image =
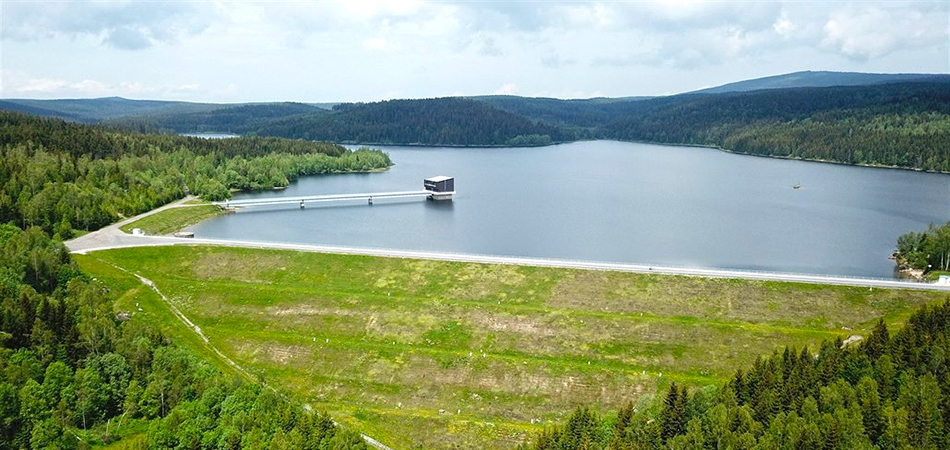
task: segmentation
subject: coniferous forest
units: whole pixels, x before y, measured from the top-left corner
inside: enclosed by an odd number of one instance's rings
[[[79,449],[129,436],[118,443],[120,449],[330,449],[351,450],[367,448],[359,434],[338,428],[326,414],[308,412],[303,406],[263,387],[222,373],[190,350],[172,344],[155,327],[140,320],[118,320],[105,287],[85,276],[71,260],[67,249],[35,226],[24,230],[9,224],[0,225],[0,417],[0,449]]]
[[[300,175],[381,169],[391,165],[387,154],[372,150],[349,151],[338,145],[272,138],[205,139],[120,132],[104,128],[4,112],[0,114],[0,375],[0,449],[77,449],[118,440],[118,449],[227,448],[288,449],[366,449],[360,434],[340,429],[326,414],[315,413],[261,385],[223,373],[189,349],[173,345],[154,325],[117,316],[106,288],[82,273],[61,241],[79,230],[94,230],[121,217],[149,210],[192,192],[213,200],[230,196],[230,189],[255,189],[283,186]]]
[[[586,408],[578,409],[565,424],[547,430],[519,448],[523,450],[612,449],[875,449],[886,450],[907,449],[934,450],[950,448],[950,364],[946,356],[950,350],[950,302],[939,306],[925,307],[912,315],[903,328],[892,335],[882,321],[860,345],[845,346],[840,340],[825,342],[817,348],[788,349],[759,360],[751,367],[738,370],[729,382],[713,390],[691,390],[673,383],[661,400],[640,410],[632,405],[623,408],[614,416],[602,417]]]
[[[901,261],[911,267],[925,272],[934,271],[950,271],[950,221],[942,226],[931,225],[928,229],[922,232],[909,232],[899,237],[897,241],[897,254]]]
[[[664,97],[570,100],[500,96],[398,100],[369,103],[340,103],[330,111],[311,105],[292,103],[254,104],[225,107],[204,104],[205,110],[193,111],[202,104],[171,108],[182,112],[139,115],[107,119],[109,126],[138,131],[169,131],[173,132],[228,131],[250,136],[269,136],[351,143],[397,144],[452,146],[530,146],[589,139],[607,139],[712,146],[739,153],[950,172],[950,90],[947,77],[931,76],[915,80],[855,86],[801,87],[718,93],[690,93]],[[23,104],[8,107],[24,109]]]
[[[145,212],[191,193],[213,201],[229,198],[231,190],[251,190],[286,186],[300,175],[377,170],[391,166],[388,156],[380,151],[364,149],[351,151],[335,144],[275,138],[249,137],[214,140],[179,136],[120,132],[93,125],[85,125],[0,111],[0,223],[12,222],[24,229],[35,226],[66,240],[77,230],[95,230],[120,218]]]

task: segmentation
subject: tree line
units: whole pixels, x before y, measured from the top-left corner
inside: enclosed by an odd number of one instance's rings
[[[672,382],[662,400],[638,409],[633,405],[626,406],[613,415],[603,417],[586,408],[578,409],[564,425],[549,428],[521,446],[519,450],[628,449],[869,449],[891,450],[910,449],[936,450],[950,448],[950,318],[949,301],[941,305],[923,307],[911,316],[902,329],[892,336],[882,319],[859,345],[845,346],[840,339],[823,342],[818,348],[786,349],[767,358],[760,358],[748,369],[738,370],[730,380],[717,388],[693,389]]]
[[[0,416],[0,449],[79,449],[117,441],[115,449],[270,449],[363,450],[367,448],[359,434],[337,427],[327,414],[307,412],[301,404],[284,398],[266,388],[223,373],[187,349],[175,345],[152,326],[139,319],[120,320],[115,313],[106,288],[83,274],[71,259],[66,248],[36,227],[23,230],[10,224],[0,225]]]
[[[480,146],[517,145],[539,145],[575,139],[559,127],[533,121],[523,117],[494,108],[482,102],[461,98],[437,98],[417,100],[395,100],[363,104],[343,104],[335,106],[333,114],[314,114],[276,119],[268,122],[252,133],[260,135],[359,143]]]
[[[688,95],[644,101],[637,105],[610,105],[616,108],[625,108],[629,113],[605,126],[604,136],[616,139],[715,146],[742,153],[832,161],[854,164],[882,165],[950,172],[950,89],[943,83],[921,82],[851,87],[783,89],[712,95]]]
[[[899,237],[897,241],[897,255],[901,262],[911,267],[925,272],[936,271],[950,271],[950,221],[942,226],[930,225],[928,229],[922,232],[909,232]]]
[[[35,226],[66,240],[77,230],[94,230],[124,217],[141,213],[192,193],[210,200],[228,199],[232,190],[252,190],[286,186],[299,176],[330,173],[370,171],[388,167],[392,164],[387,154],[376,150],[363,149],[351,151],[335,144],[276,138],[247,137],[215,140],[169,135],[122,133],[99,126],[73,124],[57,119],[41,118],[0,111],[0,223],[11,222],[23,228]]]
[[[655,98],[566,100],[504,96],[402,100],[337,105],[332,113],[310,105],[295,103],[246,105],[210,110],[126,117],[107,122],[113,127],[139,131],[173,130],[177,132],[230,131],[250,136],[267,136],[351,143],[408,144],[456,146],[529,146],[588,139],[611,139],[714,146],[742,153],[950,172],[950,90],[944,80],[923,80],[859,86],[769,89],[715,94],[685,94]],[[60,149],[111,148],[130,144],[71,132],[82,141],[63,139],[55,126],[34,134],[37,142]],[[288,143],[257,138],[256,148],[281,147]],[[247,146],[219,142],[202,148],[238,147],[246,158]],[[137,142],[155,142],[169,138],[138,136]],[[7,142],[0,128],[0,143]]]

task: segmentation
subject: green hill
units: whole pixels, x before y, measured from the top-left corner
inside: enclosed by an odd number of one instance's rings
[[[276,103],[244,104],[203,111],[183,113],[167,113],[142,116],[128,116],[108,121],[105,123],[121,128],[145,131],[171,131],[177,133],[216,132],[228,132],[238,134],[246,134],[266,125],[270,120],[309,114],[313,115],[330,114],[329,110],[308,104],[290,102]]]
[[[260,135],[287,137],[350,143],[404,144],[464,146],[519,145],[541,145],[559,141],[573,140],[574,136],[559,127],[535,122],[524,117],[494,108],[482,102],[460,98],[438,98],[417,100],[395,100],[362,104],[343,104],[336,106],[334,114],[320,114],[279,119],[269,122],[253,132]]]
[[[483,96],[467,98],[444,98],[337,104],[327,111],[329,104],[275,103],[227,105],[127,100],[119,98],[80,100],[0,100],[0,108],[76,121],[104,121],[111,126],[134,131],[217,132],[353,143],[459,146],[528,146],[587,139],[610,139],[713,146],[741,153],[950,172],[950,75],[906,74],[872,74],[833,72],[800,72],[730,84],[698,92],[662,97],[597,98],[578,100],[508,96]]]
[[[0,102],[0,109],[22,112],[38,115],[61,118],[68,120],[91,123],[122,117],[158,114],[182,114],[217,109],[227,106],[221,104],[147,100],[134,100],[117,97],[106,98],[41,100],[27,99],[7,99]]]
[[[765,89],[777,89],[811,87],[856,86],[870,85],[911,81],[950,82],[950,75],[924,74],[892,74],[824,71],[802,71],[792,73],[741,81],[696,91],[693,93],[712,93],[744,92]]]
[[[909,82],[869,86],[784,89],[722,94],[692,94],[640,102],[633,111],[616,119],[606,126],[603,134],[613,139],[716,146],[742,153],[864,164],[882,165],[950,172],[950,85],[942,82]]]

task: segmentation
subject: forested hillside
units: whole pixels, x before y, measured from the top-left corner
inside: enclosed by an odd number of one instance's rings
[[[365,104],[342,104],[334,107],[335,113],[277,119],[254,131],[259,135],[276,136],[355,143],[447,145],[473,146],[488,145],[543,145],[558,141],[573,140],[574,136],[560,127],[537,123],[523,117],[499,110],[484,103],[462,98],[440,98],[417,100],[396,100]]]
[[[228,106],[223,104],[149,100],[135,100],[118,97],[104,97],[106,98],[41,100],[27,99],[12,99],[0,100],[0,109],[65,119],[78,122],[93,123],[120,117],[141,116],[159,114],[184,114],[202,111],[208,111]]]
[[[337,105],[332,112],[304,103],[272,103],[229,106],[163,102],[130,105],[125,99],[92,99],[87,102],[102,103],[113,111],[143,111],[105,122],[125,130],[187,132],[214,131],[251,135],[355,143],[461,146],[529,146],[588,139],[608,139],[713,146],[739,153],[950,172],[950,75],[904,75],[809,72],[747,81],[710,90],[717,93],[694,93],[652,98],[566,100],[504,96],[402,100]],[[37,114],[52,114],[83,121],[89,116],[88,104],[65,101],[0,102],[0,109],[14,107]],[[809,87],[786,86],[844,84],[840,86]]]
[[[827,341],[816,349],[789,349],[757,361],[752,368],[737,371],[732,380],[715,390],[690,391],[673,383],[662,400],[640,410],[632,405],[605,419],[586,409],[579,409],[565,425],[549,429],[520,448],[524,450],[623,449],[907,449],[933,450],[950,448],[950,363],[946,357],[950,349],[950,302],[940,306],[926,307],[914,314],[903,328],[892,337],[882,321],[860,346],[844,346],[841,341]]]
[[[622,111],[623,107],[618,108],[618,103],[628,107],[637,101],[649,99],[650,97],[613,99],[604,98],[567,100],[551,98],[530,98],[506,95],[473,97],[472,99],[489,104],[501,110],[529,118],[533,120],[565,127],[587,136],[596,136],[598,132],[597,128],[613,119]]]
[[[696,91],[692,93],[701,93],[712,94],[732,92],[745,92],[766,89],[780,89],[810,87],[854,86],[859,86],[914,81],[945,82],[950,82],[950,76],[931,74],[892,74],[824,71],[801,71],[792,73],[740,81],[719,86]]]
[[[7,112],[0,112],[0,223],[12,222],[22,228],[36,226],[65,240],[76,230],[94,230],[120,218],[144,212],[192,193],[214,200],[228,198],[232,189],[261,189],[287,185],[299,175],[374,170],[389,167],[391,163],[387,155],[379,151],[363,149],[354,152],[334,144],[274,138],[251,137],[215,140],[175,136],[115,132],[96,126],[83,125]]]
[[[900,83],[875,86],[766,90],[747,93],[681,96],[678,100],[659,99],[640,102],[641,112],[629,114],[608,124],[604,135],[616,139],[718,146],[741,153],[833,161],[856,164],[874,164],[950,172],[950,85],[943,83]]]
[[[206,111],[172,114],[155,114],[143,116],[132,116],[111,120],[104,123],[120,128],[139,131],[187,133],[210,132],[225,132],[237,134],[245,134],[254,132],[271,120],[296,116],[330,114],[329,110],[301,103],[286,102],[284,103],[270,103],[239,105]]]
[[[0,226],[0,417],[0,449],[77,449],[118,441],[111,449],[320,449],[361,450],[367,448],[359,434],[339,429],[327,415],[307,412],[301,404],[283,398],[272,391],[220,371],[188,349],[174,345],[150,324],[134,316],[118,318],[106,289],[83,275],[71,260],[66,248],[36,227],[23,230],[8,224]]]

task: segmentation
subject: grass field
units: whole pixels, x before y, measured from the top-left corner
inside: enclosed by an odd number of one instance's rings
[[[163,235],[170,234],[209,218],[224,213],[221,207],[206,203],[193,206],[170,208],[145,217],[120,227],[123,232],[130,233],[135,228],[140,228],[148,235]]]
[[[279,389],[292,393],[315,408],[329,411],[336,419],[395,448],[496,449],[513,447],[545,424],[561,422],[577,405],[592,405],[604,411],[648,397],[674,379],[696,387],[717,383],[740,368],[786,344],[800,346],[839,336],[864,333],[879,316],[897,324],[920,304],[946,299],[946,294],[767,282],[336,255],[286,251],[196,246],[111,250],[76,256],[84,270],[108,284],[117,298],[117,309],[137,311],[133,319],[159,323],[171,337],[198,349],[213,360],[221,361],[193,332],[180,324],[154,292],[114,265],[149,278],[224,354]]]

